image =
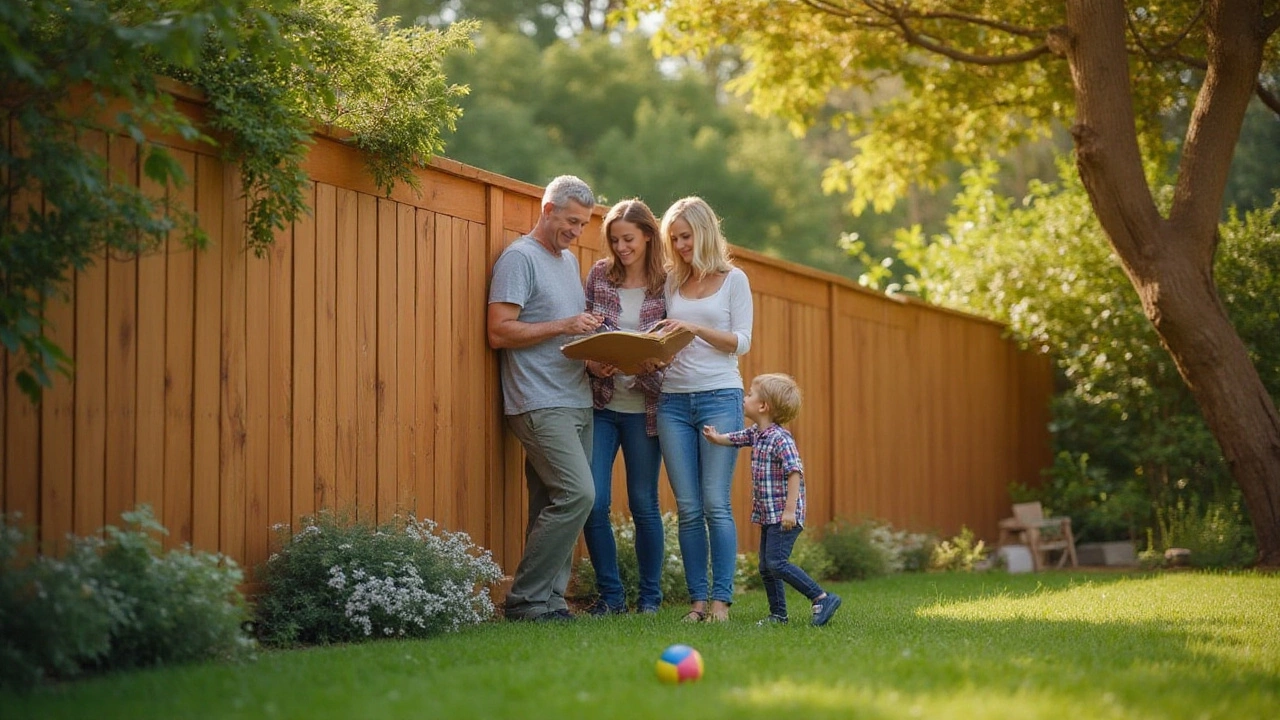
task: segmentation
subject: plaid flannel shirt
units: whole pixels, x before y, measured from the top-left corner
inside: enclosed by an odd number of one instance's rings
[[[590,270],[585,284],[586,310],[604,317],[599,331],[613,330],[618,328],[621,306],[617,285],[610,281],[606,274],[611,259],[605,258],[596,262]],[[647,436],[657,436],[656,412],[662,381],[662,370],[636,375],[636,388],[644,394]],[[656,294],[646,291],[640,310],[640,331],[647,331],[666,316],[666,306],[664,294],[660,289]],[[597,409],[603,409],[612,399],[615,385],[613,377],[600,378],[589,376],[593,397],[593,406]]]
[[[761,525],[780,524],[785,509],[787,492],[787,478],[793,471],[800,474],[796,514],[796,524],[803,527],[805,520],[805,490],[803,465],[793,438],[789,431],[780,425],[775,424],[763,430],[754,426],[727,434],[729,441],[736,447],[751,447],[752,501],[751,521]]]

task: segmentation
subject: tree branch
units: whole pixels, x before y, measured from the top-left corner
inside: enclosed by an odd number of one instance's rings
[[[1277,116],[1280,116],[1280,97],[1268,90],[1260,83],[1256,87],[1256,95],[1268,109],[1272,110]]]
[[[1280,30],[1280,10],[1277,10],[1276,12],[1263,17],[1262,22],[1264,37],[1268,37]]]
[[[947,20],[990,28],[1021,37],[1039,38],[1045,35],[1046,31],[957,12],[914,12],[907,7],[874,0],[862,0],[861,4],[871,13],[885,18],[885,22],[877,22],[840,4],[827,0],[800,0],[806,5],[819,12],[853,21],[861,25],[881,27],[897,27],[907,43],[966,64],[990,66],[1022,63],[1051,52],[1047,43],[1043,43],[1022,52],[1004,55],[982,55],[946,45],[914,29],[909,23],[913,20]]]

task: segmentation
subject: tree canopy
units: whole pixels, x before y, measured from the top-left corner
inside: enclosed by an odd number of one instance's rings
[[[452,56],[446,69],[450,79],[470,86],[456,130],[445,137],[449,157],[539,185],[565,171],[587,178],[605,203],[640,196],[659,214],[677,198],[695,193],[706,198],[722,217],[727,237],[736,244],[853,278],[861,270],[835,243],[843,231],[884,227],[883,218],[856,222],[841,209],[839,199],[824,195],[819,182],[820,164],[813,154],[778,121],[750,116],[736,102],[720,103],[712,82],[694,69],[666,73],[656,64],[641,35],[585,34],[572,40],[543,47],[522,33],[487,29],[476,38],[478,53]]]
[[[753,110],[786,118],[799,130],[813,124],[830,93],[853,90],[869,91],[890,80],[903,83],[904,95],[864,116],[843,113],[832,120],[851,132],[850,158],[827,168],[827,186],[852,190],[854,208],[883,207],[902,197],[913,181],[937,182],[941,162],[975,163],[1060,125],[1068,126],[1074,142],[1076,167],[1095,214],[1159,338],[1200,409],[1246,499],[1263,564],[1280,565],[1280,417],[1215,287],[1213,261],[1230,165],[1248,106],[1255,99],[1279,116],[1280,0],[1185,0],[1127,5],[1119,0],[1067,0],[1065,4],[971,0],[886,1],[882,0],[631,0],[629,12],[662,11],[666,22],[654,43],[659,52],[708,56],[728,44],[739,48],[747,69],[732,85],[749,96]],[[1148,171],[1172,147],[1163,133],[1171,113],[1189,112],[1168,206],[1158,207]]]

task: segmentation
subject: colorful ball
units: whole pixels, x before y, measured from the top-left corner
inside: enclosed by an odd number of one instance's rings
[[[696,681],[702,677],[704,667],[703,660],[699,652],[691,647],[681,644],[676,644],[666,648],[656,663],[656,671],[660,680],[667,683],[679,683]]]

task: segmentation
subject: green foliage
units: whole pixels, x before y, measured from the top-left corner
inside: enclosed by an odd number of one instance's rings
[[[259,573],[264,589],[257,601],[258,634],[267,642],[278,645],[315,644],[358,641],[378,637],[427,637],[484,621],[494,616],[494,608],[487,586],[503,578],[489,551],[476,547],[467,534],[445,531],[428,519],[401,518],[378,527],[325,512],[307,519],[303,528],[294,534],[288,526],[277,526],[279,547]]]
[[[27,688],[45,678],[70,678],[87,671],[110,671],[147,666],[246,657],[254,645],[241,629],[248,612],[237,588],[244,576],[227,557],[183,549],[162,553],[155,535],[164,532],[146,505],[133,512],[125,513],[126,528],[108,527],[103,537],[70,538],[69,548],[62,558],[32,554],[29,535],[16,528],[17,518],[0,517],[0,635],[6,639],[0,650],[0,686]]]
[[[972,572],[976,565],[987,557],[988,553],[984,541],[975,539],[974,533],[967,527],[962,526],[960,534],[950,539],[944,539],[933,548],[929,564],[929,570]]]
[[[1037,488],[1015,483],[1009,490],[1014,503],[1036,500],[1043,502],[1046,515],[1065,515],[1071,517],[1073,534],[1077,542],[1132,541],[1139,539],[1141,530],[1151,521],[1153,501],[1144,482],[1134,475],[1113,478],[1106,468],[1090,465],[1088,453],[1075,453],[1063,450],[1055,456],[1053,465],[1045,472],[1049,480]]]
[[[447,63],[447,75],[470,86],[472,92],[462,103],[466,113],[447,140],[448,155],[455,159],[539,185],[565,171],[587,178],[605,203],[638,195],[659,213],[677,198],[694,193],[706,198],[722,217],[727,238],[735,244],[854,278],[858,263],[840,250],[835,241],[851,220],[840,209],[840,200],[824,196],[818,180],[821,162],[778,121],[752,117],[736,102],[720,103],[715,84],[696,68],[660,68],[638,33],[600,35],[592,33],[544,47],[525,34],[488,29],[475,40],[480,51],[472,56],[453,55]]]
[[[1004,321],[1022,343],[1051,354],[1060,372],[1062,390],[1052,402],[1055,451],[1070,455],[1056,462],[1041,500],[1081,524],[1082,538],[1103,539],[1139,533],[1150,517],[1137,500],[1165,501],[1178,491],[1214,496],[1231,483],[1227,467],[1193,400],[1093,217],[1085,191],[1065,165],[1058,184],[1032,183],[1031,193],[1020,203],[992,191],[993,165],[968,173],[946,233],[927,240],[919,233],[903,233],[895,245],[908,268],[905,290],[928,301]],[[1224,303],[1273,398],[1280,396],[1280,341],[1273,329],[1280,316],[1280,227],[1280,204],[1238,216],[1232,213],[1223,225],[1215,270]],[[1167,197],[1171,190],[1161,186],[1159,197]]]
[[[441,31],[416,28],[400,30],[375,18],[373,0],[107,0],[31,0],[0,4],[0,127],[7,128],[0,158],[0,342],[16,361],[18,386],[35,402],[55,373],[70,371],[70,359],[45,333],[47,301],[64,296],[67,280],[105,255],[127,256],[152,250],[168,237],[199,246],[206,240],[189,211],[174,204],[175,191],[188,181],[179,165],[156,140],[161,134],[218,146],[224,160],[238,165],[247,202],[247,244],[261,254],[279,230],[305,212],[303,169],[313,121],[350,131],[348,142],[369,151],[370,172],[385,191],[397,180],[414,184],[412,171],[442,149],[441,133],[453,125],[464,88],[446,83],[441,68],[445,53],[470,46],[468,23]],[[198,129],[157,84],[158,73],[201,87],[209,99],[208,126]],[[142,177],[127,177],[108,166],[102,152],[106,135],[121,159],[136,151]],[[140,178],[150,182],[151,190],[136,187]]]
[[[890,572],[890,558],[887,550],[872,537],[877,524],[873,522],[854,522],[843,519],[837,519],[824,528],[821,539],[821,545],[830,559],[833,567],[832,578],[839,580],[864,580],[885,575]]]
[[[1150,536],[1148,542],[1148,556],[1153,549],[1162,556],[1168,548],[1185,548],[1191,551],[1190,564],[1195,567],[1214,568],[1239,568],[1250,564],[1256,557],[1252,528],[1242,510],[1238,495],[1227,502],[1213,501],[1205,503],[1202,513],[1200,503],[1194,495],[1157,508],[1157,524],[1160,548],[1154,548]]]

